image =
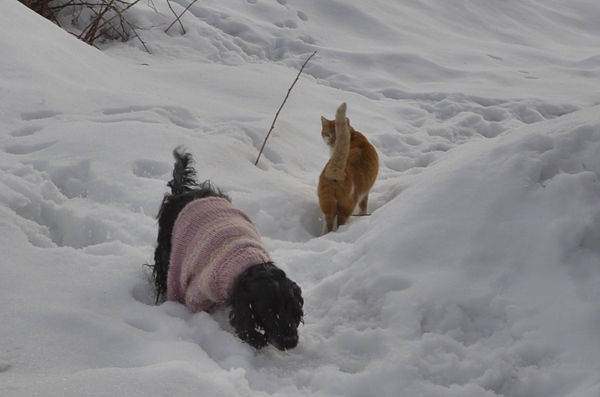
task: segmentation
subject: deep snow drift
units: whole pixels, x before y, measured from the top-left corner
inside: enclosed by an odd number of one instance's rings
[[[131,12],[150,53],[137,41],[105,44],[100,51],[88,46],[14,1],[0,2],[0,234],[3,255],[0,264],[0,395],[5,396],[527,396],[596,396],[600,394],[600,29],[598,1],[449,2],[445,0],[348,2],[311,0],[202,0],[182,17],[187,33],[163,31],[174,19],[165,3],[154,0],[159,14],[141,2]],[[155,217],[172,167],[171,149],[183,143],[195,153],[200,178],[210,178],[253,218],[277,264],[303,287],[306,317],[297,349],[283,353],[270,348],[257,352],[230,334],[224,313],[193,313],[172,301],[156,307],[144,262],[151,261],[156,235]],[[335,233],[319,236],[322,226],[316,194],[316,182],[329,154],[320,137],[320,115],[332,118],[337,106],[345,100],[353,126],[367,136],[380,152],[381,170],[370,200],[371,217],[358,217]],[[304,60],[316,50],[282,112],[258,167],[253,164],[275,113]],[[181,13],[190,0],[178,0],[172,4]]]

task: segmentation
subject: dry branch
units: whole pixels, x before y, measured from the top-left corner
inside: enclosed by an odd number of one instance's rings
[[[177,15],[171,6],[170,1],[171,0],[167,0],[167,3],[169,7],[173,13],[175,15],[176,19],[165,31],[166,34],[177,21],[180,25],[184,34],[186,34],[185,28],[184,27],[180,19],[183,15],[197,0],[193,0],[184,10],[178,17]]]
[[[317,52],[315,51],[304,63],[301,68],[296,78],[289,89],[279,109],[276,114],[268,133],[263,143],[255,163],[256,167],[262,154],[268,139],[271,134],[277,119],[291,92],[291,91],[298,80],[303,70],[309,61]]]
[[[88,44],[95,46],[95,42],[100,39],[105,40],[119,39],[123,41],[129,40],[132,36],[138,37],[148,52],[147,48],[136,31],[137,27],[134,26],[127,20],[126,12],[141,0],[134,0],[130,2],[126,0],[19,0],[22,4],[69,31],[66,27],[62,26],[59,19],[69,18],[75,24],[80,23],[84,25],[77,37]],[[84,10],[90,10],[93,15],[90,21],[83,21]]]

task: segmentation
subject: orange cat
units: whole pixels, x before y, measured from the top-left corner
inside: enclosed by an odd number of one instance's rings
[[[359,215],[367,214],[368,194],[374,184],[379,170],[379,159],[376,150],[363,134],[353,129],[350,125],[350,121],[346,117],[346,102],[337,109],[335,121],[321,117],[322,125],[322,136],[326,143],[331,149],[331,157],[320,176],[318,187],[318,195],[320,207],[325,216],[325,231],[329,232],[346,223],[358,204],[360,209]],[[337,227],[335,223],[337,217]]]

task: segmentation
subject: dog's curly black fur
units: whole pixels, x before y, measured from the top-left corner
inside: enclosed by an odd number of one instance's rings
[[[285,272],[270,262],[256,264],[245,271],[235,281],[232,294],[225,304],[231,308],[229,318],[231,325],[240,339],[258,349],[270,344],[280,350],[287,350],[296,347],[298,340],[297,328],[303,320],[303,300],[300,287],[286,276]],[[231,202],[230,198],[208,181],[198,184],[195,178],[196,172],[192,165],[193,160],[192,155],[181,148],[177,148],[173,153],[176,161],[173,172],[173,178],[168,184],[172,193],[165,195],[157,217],[159,230],[154,258],[155,263],[152,267],[152,279],[154,283],[157,297],[157,303],[165,299],[167,288],[167,279],[171,250],[171,240],[173,228],[179,212],[191,201],[208,197],[221,197]]]

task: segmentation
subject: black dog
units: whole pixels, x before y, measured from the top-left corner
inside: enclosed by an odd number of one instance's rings
[[[287,350],[296,347],[298,342],[298,326],[303,320],[303,300],[300,287],[294,282],[287,278],[285,272],[268,259],[257,263],[248,263],[247,269],[237,275],[227,288],[227,296],[222,300],[230,309],[229,320],[238,337],[255,348],[260,349],[270,343],[279,350]],[[190,211],[190,203],[196,206],[212,201],[231,206],[229,197],[207,181],[198,185],[195,178],[196,172],[192,166],[192,155],[179,148],[174,151],[175,163],[172,180],[167,184],[171,189],[171,194],[166,194],[157,217],[159,228],[152,275],[157,295],[157,303],[163,299],[177,300],[196,310],[208,309],[187,296],[177,296],[172,290],[177,277],[188,280],[172,273],[177,272],[170,268],[179,241],[174,241],[179,235],[173,236],[185,216],[178,217],[183,210]],[[197,252],[206,240],[214,237],[209,236],[197,236],[193,247]],[[208,218],[196,219],[191,220],[200,225],[198,230],[202,230],[204,221],[209,222]],[[189,290],[196,289],[201,282],[195,285],[189,284]],[[197,267],[198,260],[186,261]],[[209,299],[208,306],[217,302]],[[224,218],[218,215],[215,223]]]

